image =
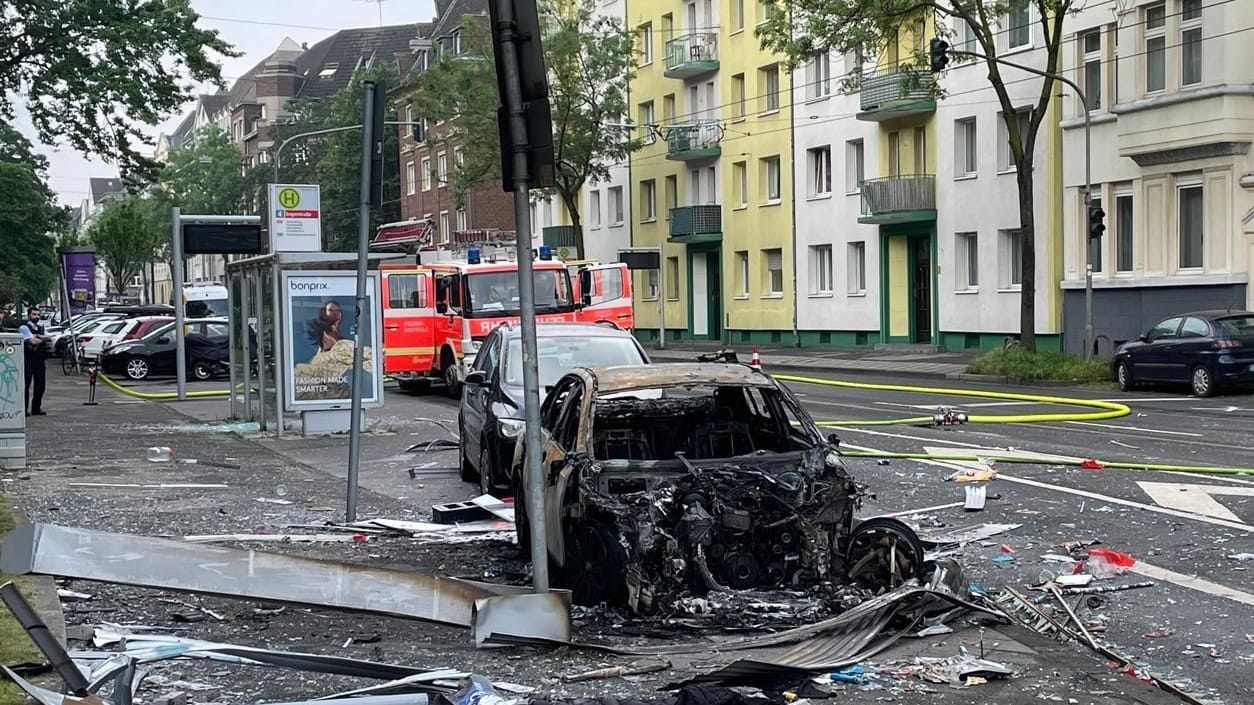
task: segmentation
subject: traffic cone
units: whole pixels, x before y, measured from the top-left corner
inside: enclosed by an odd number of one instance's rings
[[[757,346],[753,347],[751,360],[749,366],[753,369],[761,371],[761,361],[759,351]]]

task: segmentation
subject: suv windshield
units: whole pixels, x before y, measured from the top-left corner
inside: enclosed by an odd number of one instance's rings
[[[646,363],[633,339],[625,336],[561,336],[538,340],[538,361],[540,386],[551,386],[572,369],[579,367],[603,367],[642,364]],[[509,354],[505,366],[505,385],[510,386],[523,386],[523,368],[521,360],[521,339],[515,338],[509,342]]]
[[[465,310],[470,315],[498,315],[503,312],[516,314],[520,309],[517,271],[473,273],[467,276],[468,301]],[[533,278],[537,312],[548,313],[570,310],[572,304],[570,279],[568,271],[564,269],[533,270]]]

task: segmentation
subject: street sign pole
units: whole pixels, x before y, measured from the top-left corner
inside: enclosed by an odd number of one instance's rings
[[[181,401],[186,400],[186,369],[184,324],[185,326],[184,279],[184,264],[181,209],[175,205],[172,210],[172,253],[174,300],[175,307],[176,377],[177,398]]]
[[[658,291],[657,293],[659,317],[659,348],[665,348],[665,295],[666,289],[664,253],[663,247],[657,247],[658,255]]]

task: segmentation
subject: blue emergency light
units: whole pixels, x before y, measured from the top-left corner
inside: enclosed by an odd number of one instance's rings
[[[539,247],[539,259],[547,261],[552,259],[552,249],[551,247],[543,245]]]
[[[478,248],[469,248],[467,251],[467,260],[468,264],[478,264],[481,262],[480,251]]]

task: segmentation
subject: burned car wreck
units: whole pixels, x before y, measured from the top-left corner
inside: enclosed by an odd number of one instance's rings
[[[914,533],[902,523],[883,519],[854,522],[863,491],[844,468],[835,443],[825,438],[791,393],[767,374],[740,364],[662,364],[572,371],[555,386],[540,410],[544,439],[546,542],[554,574],[581,605],[612,604],[643,615],[664,609],[680,596],[730,591],[780,589],[807,591],[855,582],[871,589],[891,588],[923,574],[923,549]],[[515,507],[524,507],[520,444],[515,457]],[[528,546],[526,518],[519,516],[519,545]]]

